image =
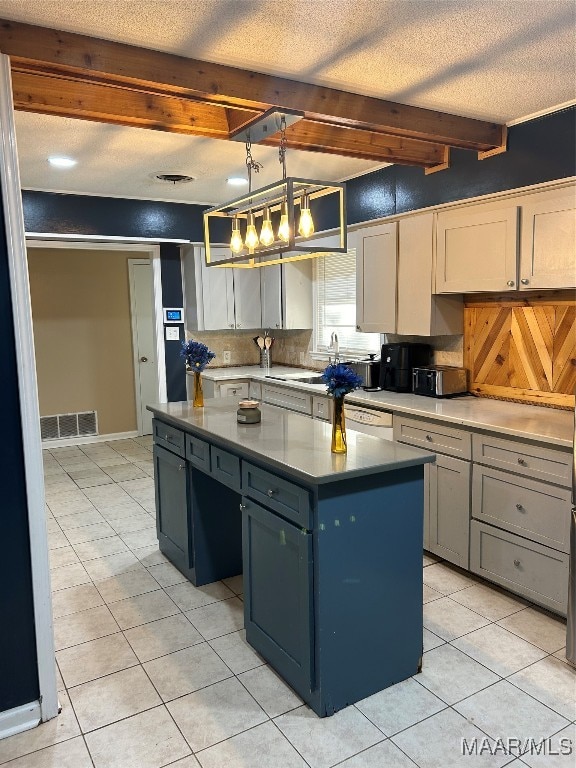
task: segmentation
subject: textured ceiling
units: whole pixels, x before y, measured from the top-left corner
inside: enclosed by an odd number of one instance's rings
[[[501,122],[508,122],[575,99],[575,4],[570,0],[211,0],[182,1],[100,0],[0,0],[0,16],[270,73],[447,112]],[[17,124],[23,186],[29,187],[213,202],[230,196],[222,178],[242,168],[241,147],[223,142],[18,113]],[[289,173],[300,173],[309,165],[308,175],[341,178],[371,169],[373,163],[295,152],[290,155]],[[148,174],[155,171],[188,173],[199,178],[196,183],[171,190],[148,181]],[[73,152],[80,162],[74,170],[58,173],[46,171],[46,153]],[[258,148],[258,159],[265,163],[265,182],[278,177],[274,150]]]

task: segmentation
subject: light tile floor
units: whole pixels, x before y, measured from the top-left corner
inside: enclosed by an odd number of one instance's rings
[[[517,768],[573,768],[576,751],[576,673],[564,660],[565,622],[428,555],[424,555],[424,672],[325,719],[319,719],[244,640],[241,577],[195,589],[157,550],[150,437],[45,451],[46,493],[53,594],[57,672],[62,715],[31,731],[0,741],[0,764],[21,768],[322,768],[436,768],[513,765]],[[463,754],[462,738],[478,745],[478,755]],[[505,753],[495,740],[518,739]],[[526,739],[551,741],[527,751]]]

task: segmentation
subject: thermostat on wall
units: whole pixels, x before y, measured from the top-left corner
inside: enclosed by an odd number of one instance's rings
[[[183,308],[163,308],[164,316],[164,323],[184,323],[184,313]]]

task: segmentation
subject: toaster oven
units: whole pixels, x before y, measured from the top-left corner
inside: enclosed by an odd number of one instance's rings
[[[447,366],[431,366],[427,367],[414,367],[412,373],[413,393],[433,397],[445,397],[467,392],[467,382],[466,369],[462,368]]]

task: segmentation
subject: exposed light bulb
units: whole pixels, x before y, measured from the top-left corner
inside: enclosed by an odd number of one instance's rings
[[[248,219],[248,223],[245,240],[246,247],[252,252],[259,242],[258,234],[255,226],[254,219],[254,215],[250,212]]]
[[[230,243],[230,247],[233,253],[240,253],[243,249],[244,246],[239,226],[238,219],[234,217],[232,227],[232,234]]]
[[[260,243],[265,246],[269,246],[273,243],[275,238],[270,217],[269,208],[265,206],[263,214],[263,220],[260,235]]]
[[[302,196],[300,206],[300,217],[298,231],[303,237],[310,237],[314,232],[314,224],[310,209],[309,198],[307,194]]]
[[[287,205],[285,201],[282,205],[282,212],[279,226],[278,231],[278,238],[285,242],[288,242],[290,238],[290,230],[287,209]]]

